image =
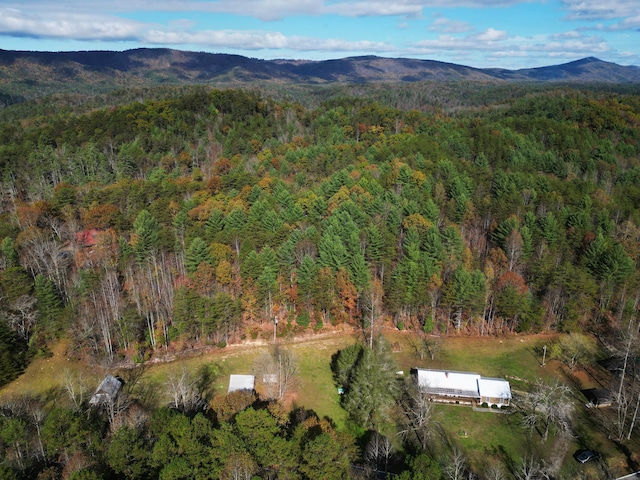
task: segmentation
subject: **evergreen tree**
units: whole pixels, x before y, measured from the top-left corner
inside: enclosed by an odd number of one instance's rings
[[[348,253],[340,237],[335,234],[323,234],[318,248],[319,254],[319,262],[321,266],[328,267],[335,271],[346,266],[348,258]]]
[[[147,211],[143,209],[139,213],[134,221],[133,226],[136,236],[133,245],[134,252],[138,261],[143,261],[156,254],[159,247],[160,226],[156,219]]]
[[[344,407],[352,421],[357,425],[366,428],[378,429],[389,419],[390,409],[398,392],[398,387],[396,382],[395,365],[391,357],[391,348],[383,336],[375,338],[372,349],[365,348],[358,357],[349,376],[349,380],[342,398]]]
[[[225,221],[223,213],[218,209],[213,209],[205,225],[205,230],[207,237],[210,241],[215,239],[217,234],[222,231],[225,225]]]
[[[56,323],[63,308],[63,303],[59,295],[54,282],[40,274],[36,276],[34,290],[37,303],[39,322],[40,326],[45,330],[51,332],[59,330]]]
[[[9,237],[5,237],[2,241],[0,245],[0,251],[3,255],[5,262],[5,267],[11,267],[17,265],[18,261],[18,255],[14,245],[14,241]]]
[[[193,273],[197,270],[199,265],[204,262],[213,265],[213,260],[208,246],[203,239],[199,237],[195,237],[190,244],[185,256],[185,265],[188,273]]]

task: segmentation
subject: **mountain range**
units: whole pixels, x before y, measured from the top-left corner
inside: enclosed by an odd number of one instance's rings
[[[203,83],[221,85],[255,83],[308,84],[443,81],[611,83],[640,83],[640,67],[619,65],[591,57],[567,63],[545,67],[514,70],[495,68],[476,68],[440,61],[370,56],[351,57],[324,61],[294,60],[264,60],[235,55],[183,51],[159,48],[143,48],[123,51],[34,52],[0,50],[0,92],[24,95],[26,90],[32,89],[50,90],[54,88],[71,89],[78,85],[109,86]]]

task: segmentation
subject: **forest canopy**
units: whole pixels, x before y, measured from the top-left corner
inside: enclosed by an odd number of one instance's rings
[[[173,90],[171,95],[72,113],[65,109],[2,124],[0,146],[3,200],[1,271],[3,329],[37,349],[61,335],[74,335],[74,345],[92,355],[111,358],[119,352],[142,358],[159,348],[203,343],[221,345],[277,318],[291,329],[344,323],[371,330],[379,322],[443,333],[495,334],[604,328],[619,321],[637,295],[640,181],[640,97],[634,94],[564,88],[537,90],[494,104],[448,111],[440,109],[399,109],[365,98],[336,97],[310,109],[292,101],[275,100],[250,90],[220,90],[200,88]]]

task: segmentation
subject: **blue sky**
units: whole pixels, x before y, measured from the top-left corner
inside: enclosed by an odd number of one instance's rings
[[[239,54],[264,59],[284,58],[318,60],[360,55],[430,59],[480,67],[524,68],[563,63],[590,56],[625,65],[640,65],[640,0],[284,0],[0,0],[0,48],[10,50],[64,51],[81,50],[123,50],[141,47],[165,47],[184,50]]]

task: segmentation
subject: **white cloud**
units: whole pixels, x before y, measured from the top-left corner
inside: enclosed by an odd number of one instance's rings
[[[611,25],[604,28],[604,30],[612,31],[629,30],[640,30],[640,14],[635,16],[629,17],[617,23]]]
[[[552,41],[545,43],[532,45],[531,49],[541,52],[546,52],[553,56],[567,56],[568,53],[573,57],[583,55],[601,54],[609,51],[610,49],[606,42],[599,37],[594,36],[584,37],[574,39],[569,39],[562,41]]]
[[[420,17],[426,8],[455,8],[460,7],[481,8],[512,5],[531,2],[536,0],[364,0],[184,0],[180,1],[166,0],[29,0],[29,8],[37,11],[74,12],[103,12],[113,14],[129,12],[177,12],[226,13],[256,18],[265,21],[274,21],[296,16],[317,16],[330,14],[348,17],[366,17],[385,16]],[[6,5],[25,9],[25,4],[16,0],[1,0]]]
[[[581,36],[580,32],[574,30],[572,31],[563,32],[551,35],[551,38],[558,39],[570,39],[577,38],[581,37]]]
[[[411,53],[417,55],[430,55],[436,57],[442,55],[453,56],[463,62],[475,57],[479,54],[484,56],[486,61],[499,63],[504,65],[504,59],[516,59],[520,58],[539,59],[560,58],[570,60],[586,56],[601,55],[610,52],[610,47],[600,36],[586,36],[575,31],[571,31],[548,36],[544,35],[532,37],[509,36],[506,32],[493,29],[488,29],[483,32],[463,36],[443,35],[434,40],[423,40],[413,45]]]
[[[323,13],[351,17],[386,16],[420,17],[424,7],[423,2],[407,1],[398,1],[394,2],[388,1],[357,1],[355,2],[343,1],[323,6]]]
[[[51,12],[42,13],[37,11],[28,13],[19,10],[8,8],[0,8],[0,33],[7,35],[48,38],[71,38],[83,40],[127,40],[136,38],[141,27],[139,23],[128,20],[100,15],[91,15],[79,13],[73,14],[55,14]]]
[[[490,28],[485,31],[468,35],[464,37],[460,37],[451,35],[441,35],[437,40],[425,40],[417,42],[413,47],[419,49],[426,49],[426,51],[433,52],[440,50],[458,50],[462,51],[469,50],[494,50],[498,44],[508,39],[508,33],[506,32]]]
[[[325,39],[297,36],[286,36],[279,32],[256,31],[212,30],[193,32],[169,32],[157,30],[152,30],[145,35],[144,40],[151,44],[168,45],[197,45],[205,47],[228,48],[247,50],[289,50],[302,52],[313,51],[341,52],[360,51],[374,51],[378,52],[393,51],[394,47],[384,43],[367,41],[347,41],[339,39]]]
[[[498,30],[490,28],[479,34],[472,36],[476,41],[483,42],[487,42],[491,43],[493,42],[505,40],[508,36],[507,32]]]
[[[442,17],[435,19],[429,27],[429,31],[433,31],[447,33],[462,33],[471,31],[475,28],[467,22],[453,20]]]
[[[605,1],[599,0],[562,0],[564,7],[568,12],[567,19],[572,20],[593,21],[618,19],[637,16],[639,6],[637,0],[609,0]]]

